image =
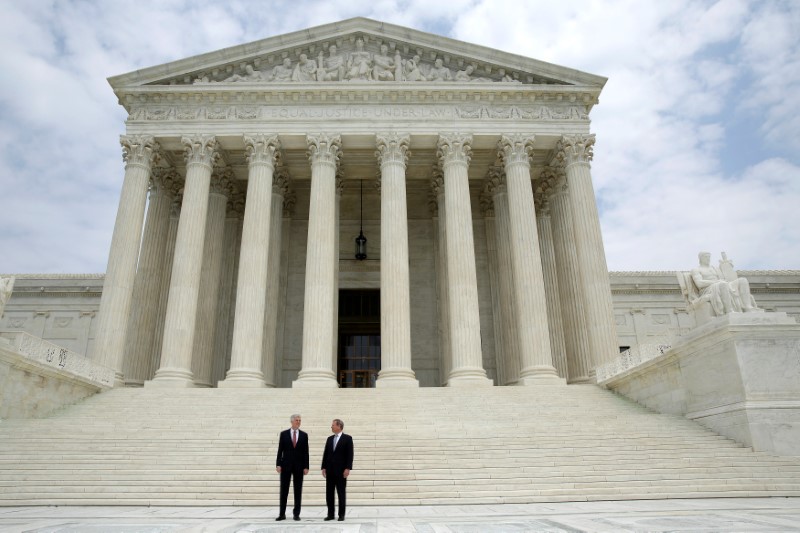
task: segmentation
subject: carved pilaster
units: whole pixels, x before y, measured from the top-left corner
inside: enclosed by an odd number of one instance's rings
[[[289,190],[291,178],[287,168],[282,166],[278,166],[273,177],[273,183],[272,190],[273,194],[277,194],[282,196],[285,198]]]
[[[217,167],[212,174],[210,185],[210,193],[224,196],[229,199],[233,194],[234,190],[234,184],[235,177],[231,168],[225,167]]]

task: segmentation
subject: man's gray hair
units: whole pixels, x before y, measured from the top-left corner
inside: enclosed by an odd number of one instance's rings
[[[338,419],[334,419],[334,423],[336,423],[343,431],[344,427],[344,424],[342,420],[337,418]]]
[[[290,417],[290,423],[291,423],[296,419],[301,418],[301,415],[299,414],[292,414]]]

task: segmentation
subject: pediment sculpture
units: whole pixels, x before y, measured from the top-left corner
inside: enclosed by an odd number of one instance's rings
[[[428,61],[423,61],[418,53],[410,53],[404,58],[399,49],[391,50],[387,43],[380,44],[377,51],[373,53],[366,49],[364,40],[359,38],[355,42],[351,51],[343,52],[334,44],[328,45],[327,54],[321,50],[314,58],[302,52],[296,61],[287,56],[270,68],[258,70],[253,62],[245,64],[241,73],[235,73],[219,80],[204,72],[193,79],[192,84],[231,83],[281,83],[302,82],[306,83],[339,81],[360,82],[417,82],[506,83],[519,84],[523,83],[497,68],[495,78],[477,76],[475,64],[465,64],[463,69],[451,69],[440,56]]]
[[[689,312],[694,315],[698,327],[716,317],[731,313],[763,312],[756,304],[755,300],[751,294],[748,279],[738,276],[731,261],[724,251],[718,267],[710,264],[711,253],[706,252],[699,252],[699,265],[688,272],[678,272],[677,274],[682,293],[688,305]]]

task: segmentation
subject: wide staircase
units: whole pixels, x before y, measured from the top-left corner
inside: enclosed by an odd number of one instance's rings
[[[426,388],[409,390],[209,389],[117,389],[93,397],[45,419],[0,421],[0,505],[277,505],[279,480],[274,468],[278,433],[289,426],[289,415],[299,412],[310,438],[312,468],[305,481],[304,504],[324,505],[324,480],[319,472],[323,445],[334,417],[345,420],[345,432],[354,437],[355,463],[348,485],[348,505],[390,505],[527,502],[755,496],[800,496],[800,459],[756,453],[683,418],[655,413],[613,393],[588,384],[556,387]]]

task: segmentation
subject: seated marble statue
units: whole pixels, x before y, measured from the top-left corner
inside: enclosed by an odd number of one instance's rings
[[[295,67],[291,77],[291,81],[302,82],[316,81],[317,66],[315,61],[308,58],[306,54],[301,54],[298,63]]]
[[[319,55],[317,78],[318,81],[337,81],[342,80],[344,76],[345,62],[343,57],[337,54],[337,48],[335,44],[331,44],[329,48],[329,56],[326,60],[321,51]]]
[[[428,81],[452,81],[452,74],[449,68],[445,67],[442,59],[436,59],[434,65],[429,72],[427,77]]]
[[[2,317],[6,303],[10,298],[12,294],[15,280],[15,277],[11,277],[9,278],[0,278],[0,317]]]
[[[359,39],[355,42],[356,50],[350,54],[347,64],[347,71],[345,77],[348,80],[371,80],[372,67],[372,58],[370,53],[364,50],[364,44],[363,40]]]
[[[266,80],[266,76],[260,71],[255,70],[253,66],[248,63],[245,67],[245,74],[243,75],[235,74],[224,80],[226,82],[249,82]]]
[[[720,316],[733,312],[750,312],[761,311],[756,305],[755,301],[751,294],[748,280],[737,276],[732,263],[723,252],[719,267],[711,266],[710,261],[710,253],[702,251],[699,255],[699,265],[687,273],[679,273],[678,277],[684,294],[695,313],[698,325],[708,320],[713,316]]]
[[[279,82],[286,82],[291,81],[293,71],[291,59],[285,58],[281,64],[274,67],[271,76],[270,81]]]

